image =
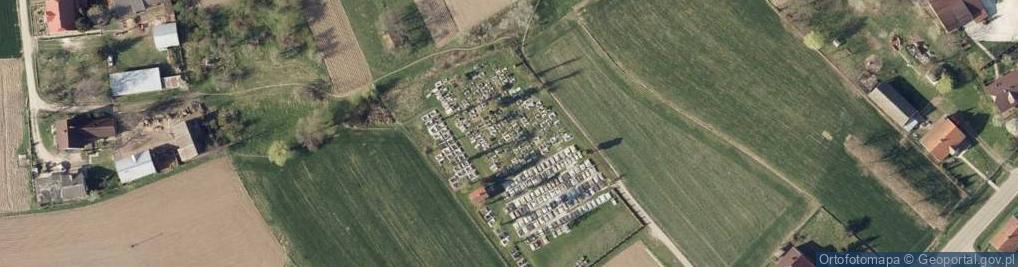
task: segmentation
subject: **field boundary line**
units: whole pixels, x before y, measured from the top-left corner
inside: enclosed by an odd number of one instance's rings
[[[673,102],[668,100],[658,92],[630,72],[612,57],[589,30],[581,18],[577,23],[585,34],[597,49],[602,57],[608,60],[623,74],[623,78],[637,84],[650,94],[657,100],[664,104],[684,118],[712,134],[750,158],[784,181],[801,194],[808,197],[809,201],[817,201],[814,196],[794,182],[786,175],[757,154],[750,148],[693,114],[683,109],[678,105]]]

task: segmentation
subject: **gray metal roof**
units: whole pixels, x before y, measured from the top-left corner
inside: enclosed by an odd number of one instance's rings
[[[139,153],[120,159],[115,162],[116,169],[121,183],[127,183],[155,173],[157,172],[154,165],[150,151],[146,150],[146,151]]]
[[[890,119],[900,126],[910,131],[919,123],[922,118],[918,110],[913,107],[904,97],[900,95],[896,88],[887,83],[882,83],[867,95],[878,108],[884,112]]]
[[[143,93],[159,91],[163,89],[159,70],[156,66],[152,68],[123,72],[110,74],[110,79],[113,96],[120,96]]]
[[[165,51],[168,47],[175,47],[180,45],[177,31],[177,27],[176,23],[159,24],[153,28],[153,36],[156,48],[161,51]]]

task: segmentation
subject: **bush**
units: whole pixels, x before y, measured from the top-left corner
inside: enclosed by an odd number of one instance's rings
[[[941,79],[937,82],[936,87],[939,93],[944,94],[946,94],[950,92],[954,89],[954,80],[950,75],[946,74],[944,74]]]
[[[287,161],[292,158],[294,154],[287,143],[288,142],[276,140],[269,147],[267,151],[267,156],[270,161],[278,166],[284,166]]]
[[[804,44],[811,49],[816,50],[823,48],[826,42],[826,38],[821,34],[815,31],[811,31],[811,32],[804,36],[803,41]]]
[[[310,151],[315,151],[328,141],[337,132],[337,128],[336,124],[333,120],[333,115],[325,109],[317,109],[309,116],[300,119],[297,124],[296,133],[296,139],[306,148]]]

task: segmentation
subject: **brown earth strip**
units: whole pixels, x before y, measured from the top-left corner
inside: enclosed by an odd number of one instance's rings
[[[22,85],[23,63],[20,59],[1,59],[0,64],[0,121],[2,121],[2,135],[0,135],[0,167],[0,213],[5,213],[25,211],[30,208],[31,193],[29,189],[29,181],[27,175],[27,169],[18,166],[17,150],[22,142],[24,131],[24,120],[25,102]]]
[[[441,47],[448,43],[459,31],[456,23],[451,13],[444,0],[413,0],[424,19],[424,23],[437,47]]]
[[[359,45],[349,20],[340,0],[321,0],[320,5],[310,7],[305,10],[311,23],[311,28],[314,35],[319,52],[323,54],[326,67],[334,89],[334,94],[346,96],[354,93],[359,89],[366,88],[371,84],[372,78],[368,63]]]
[[[206,163],[193,169],[142,187],[110,200],[82,208],[0,218],[0,266],[283,266],[287,261],[285,253],[245,190],[230,161],[224,157]]]
[[[460,31],[465,32],[480,24],[492,16],[509,7],[515,0],[445,0],[446,4],[451,12]]]
[[[604,266],[607,267],[656,267],[663,265],[652,255],[643,242],[636,242],[608,261]]]

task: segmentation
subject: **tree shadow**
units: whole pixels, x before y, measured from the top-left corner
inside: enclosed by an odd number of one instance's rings
[[[976,142],[975,136],[979,136],[991,119],[991,115],[984,113],[975,112],[972,108],[960,111],[948,116],[948,118],[960,126],[962,130],[967,136],[967,142],[974,145]]]
[[[600,150],[607,150],[622,144],[623,140],[623,138],[622,137],[618,137],[616,138],[602,142],[597,145],[597,149]]]

